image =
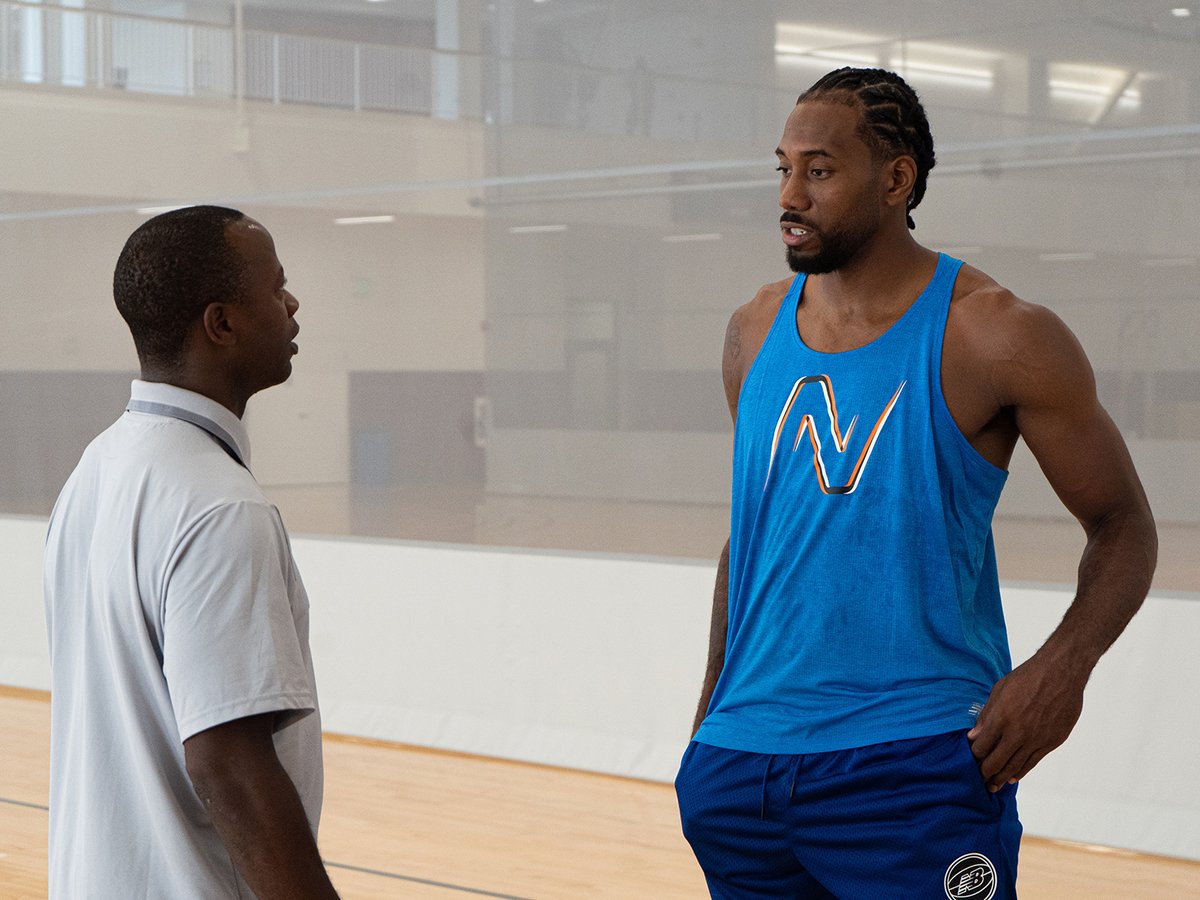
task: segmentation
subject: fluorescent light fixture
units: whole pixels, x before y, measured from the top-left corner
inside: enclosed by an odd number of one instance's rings
[[[1182,7],[1172,8],[1171,13],[1173,17],[1180,18],[1186,18],[1192,16],[1192,11],[1190,8]]]
[[[565,224],[551,224],[549,225],[541,225],[519,226],[510,227],[509,232],[513,234],[527,234],[556,233],[565,232],[569,227]]]
[[[334,225],[351,225],[384,224],[392,223],[396,220],[394,215],[375,215],[373,216],[343,217],[334,219]]]
[[[886,65],[918,80],[943,82],[957,86],[988,90],[995,86],[994,66],[1002,58],[998,53],[966,46],[929,42],[905,42],[899,46],[886,36],[881,34],[805,25],[796,23],[777,23],[775,50],[778,62],[793,64],[821,62],[871,66]]]
[[[883,35],[848,30],[781,22],[776,24],[776,44],[775,49],[777,53],[805,54],[814,50],[831,49],[841,46],[877,43],[885,40]]]
[[[804,62],[798,57],[807,57],[811,62],[816,60],[855,65],[880,65],[881,52],[878,46],[887,39],[883,35],[791,23],[776,23],[775,54],[783,62]]]
[[[1197,259],[1193,257],[1179,257],[1175,258],[1155,258],[1143,260],[1142,265],[1148,267],[1161,268],[1188,267],[1197,265]]]
[[[1051,63],[1049,67],[1049,93],[1052,98],[1062,101],[1088,103],[1099,107],[1112,101],[1114,93],[1120,90],[1122,94],[1117,99],[1117,105],[1123,108],[1138,108],[1141,102],[1141,91],[1128,85],[1130,73],[1122,69],[1093,65],[1066,63]]]
[[[1097,254],[1093,252],[1066,252],[1062,253],[1049,253],[1039,254],[1039,260],[1046,262],[1066,262],[1091,261],[1097,259]]]
[[[153,216],[172,211],[185,208],[193,204],[182,204],[180,205],[154,206],[137,208],[136,213],[140,215]]]
[[[723,236],[718,233],[698,233],[696,234],[674,235],[663,236],[662,241],[669,243],[710,242],[720,240]]]
[[[889,61],[891,67],[905,76],[916,81],[936,81],[963,87],[991,90],[995,81],[994,67],[1001,57],[998,53],[963,46],[926,42],[907,42],[891,54]]]

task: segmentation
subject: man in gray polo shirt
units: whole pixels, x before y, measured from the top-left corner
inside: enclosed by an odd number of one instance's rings
[[[116,305],[132,331],[142,371],[125,414],[90,444],[60,496],[50,520],[45,567],[45,603],[52,673],[49,889],[51,898],[307,898],[336,897],[315,846],[322,791],[321,731],[308,638],[308,602],[282,522],[250,473],[249,443],[241,418],[252,394],[287,380],[296,351],[298,303],[289,291],[270,234],[237,210],[192,206],[150,219],[132,234],[120,256],[113,279]]]

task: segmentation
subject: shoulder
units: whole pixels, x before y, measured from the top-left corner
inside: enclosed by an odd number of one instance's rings
[[[750,301],[738,307],[733,313],[727,326],[723,353],[722,370],[726,393],[731,412],[736,419],[736,400],[742,381],[758,353],[793,282],[793,278],[787,278],[761,287]]]
[[[950,324],[973,333],[981,331],[980,337],[990,334],[1001,339],[1020,337],[1033,340],[1061,338],[1071,333],[1059,317],[1046,307],[1024,300],[983,272],[964,264],[956,281],[950,308]]]
[[[224,545],[238,545],[240,549],[249,550],[264,546],[287,546],[286,532],[277,508],[259,492],[240,497],[228,495],[214,498],[211,505],[197,513],[191,524],[192,538],[202,534],[205,539]]]
[[[726,333],[726,365],[743,358],[748,350],[752,359],[773,323],[783,299],[790,289],[792,282],[790,278],[762,286],[751,300],[737,308],[731,316]]]
[[[171,596],[202,597],[211,595],[214,585],[227,592],[256,590],[281,578],[285,583],[291,580],[294,565],[290,542],[277,509],[263,498],[219,502],[197,514],[178,536],[167,564]]]
[[[747,320],[757,320],[765,318],[768,323],[773,320],[783,299],[789,291],[794,281],[794,276],[766,284],[760,287],[754,297],[735,312],[735,316],[740,315]]]
[[[1091,384],[1092,372],[1081,345],[1064,321],[1046,307],[1021,298],[978,269],[964,264],[956,282],[947,319],[944,358],[951,369],[984,377],[994,387],[1003,405],[1007,405],[1029,390],[1075,381]]]

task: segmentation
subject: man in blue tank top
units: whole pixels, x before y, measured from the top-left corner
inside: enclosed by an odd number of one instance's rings
[[[894,72],[844,68],[825,76],[797,100],[778,148],[782,240],[794,278],[766,286],[731,317],[722,369],[735,431],[731,534],[718,568],[706,678],[694,733],[676,781],[683,825],[715,897],[1014,898],[1020,831],[1015,802],[1016,783],[1073,730],[1090,672],[1139,607],[1148,590],[1156,556],[1156,535],[1148,504],[1122,437],[1097,400],[1093,373],[1077,340],[1052,312],[1016,298],[981,272],[915,242],[911,212],[921,201],[935,157],[928,122],[914,91]],[[1011,669],[990,526],[1017,438],[1024,438],[1053,487],[1088,535],[1075,599],[1060,625],[1030,661]]]

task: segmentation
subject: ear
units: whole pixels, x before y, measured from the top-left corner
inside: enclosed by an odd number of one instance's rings
[[[917,177],[917,167],[914,159],[906,154],[895,158],[885,165],[883,173],[884,201],[889,207],[898,205],[902,208],[907,208],[907,201],[914,188]]]
[[[202,331],[210,343],[219,346],[230,346],[236,343],[236,336],[233,325],[229,316],[229,304],[218,302],[212,302],[205,308],[200,321]]]

